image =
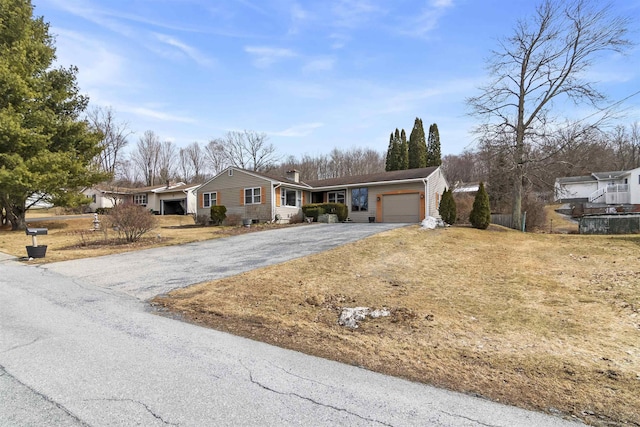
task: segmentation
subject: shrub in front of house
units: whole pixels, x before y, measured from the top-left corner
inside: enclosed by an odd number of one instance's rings
[[[346,205],[341,203],[325,203],[322,205],[326,214],[335,214],[338,216],[338,220],[341,222],[346,220],[348,216],[348,209]]]
[[[227,209],[224,205],[213,205],[215,206],[211,206],[210,212],[211,212],[210,216],[211,220],[215,225],[219,225],[224,221],[226,217],[226,213]]]
[[[341,222],[346,220],[348,216],[348,208],[345,204],[339,203],[317,203],[313,204],[304,205],[302,208],[304,215],[308,217],[313,217],[315,222],[316,220],[317,222],[318,216],[325,214],[334,214],[338,216],[338,220]]]
[[[193,214],[194,222],[196,224],[200,226],[205,226],[209,225],[210,221],[210,219],[209,215],[195,214]]]
[[[242,224],[242,217],[240,214],[236,213],[231,213],[227,215],[226,214],[226,218],[223,222],[224,225],[229,226],[238,226]]]
[[[130,203],[125,203],[112,208],[109,217],[112,227],[118,231],[119,235],[123,235],[127,242],[136,242],[145,234],[157,226],[157,220],[155,216],[144,207]]]
[[[456,205],[451,189],[446,189],[442,195],[439,206],[438,210],[441,217],[444,222],[452,226],[456,221]]]
[[[325,213],[323,208],[318,204],[310,204],[302,206],[302,210],[305,217],[311,217],[313,218],[315,222],[317,222],[319,216]]]
[[[96,208],[95,213],[99,214],[100,215],[108,215],[110,212],[112,208],[99,207],[101,208]]]

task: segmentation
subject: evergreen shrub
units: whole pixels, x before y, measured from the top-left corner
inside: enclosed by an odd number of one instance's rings
[[[443,221],[449,225],[453,225],[456,221],[456,216],[457,214],[456,209],[456,205],[451,189],[446,189],[442,195],[440,202],[439,209],[439,213]]]
[[[226,217],[226,213],[227,209],[224,205],[214,205],[213,207],[212,205],[210,210],[211,214],[210,216],[211,220],[215,225],[219,225],[224,221]]]
[[[474,200],[473,207],[469,219],[472,226],[479,229],[487,229],[491,220],[491,213],[488,194],[485,189],[483,182],[480,182],[479,189]]]
[[[303,206],[302,209],[303,212],[306,217],[313,217],[317,223],[318,216],[325,214],[335,214],[338,216],[338,220],[341,222],[346,220],[348,216],[348,208],[346,204],[338,203],[317,203],[313,204],[308,204]]]

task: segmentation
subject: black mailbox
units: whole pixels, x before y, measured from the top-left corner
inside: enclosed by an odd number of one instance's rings
[[[26,231],[26,235],[34,236],[41,235],[47,235],[48,233],[48,229],[46,228],[26,228],[25,233]]]

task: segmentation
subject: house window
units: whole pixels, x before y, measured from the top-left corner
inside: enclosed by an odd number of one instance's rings
[[[351,211],[368,211],[368,188],[355,188],[351,190],[352,198],[352,202]]]
[[[135,194],[133,197],[133,203],[137,205],[146,205],[147,203],[147,194]]]
[[[280,194],[281,192],[281,206],[300,207],[302,203],[301,202],[301,191],[297,190],[282,188]]]
[[[228,172],[228,176],[231,176],[229,177],[233,176],[233,169],[229,169]]]
[[[96,194],[93,194],[92,197],[92,203],[96,203],[97,199]]]
[[[253,204],[260,204],[261,202],[261,189],[260,187],[256,187],[254,188],[245,188],[245,203],[246,205]]]
[[[203,196],[203,207],[205,208],[209,208],[212,206],[216,206],[217,204],[217,192],[213,192],[209,193],[204,193]]]
[[[337,191],[335,192],[328,192],[328,202],[331,203],[340,203],[344,204],[345,202],[345,192],[343,191]]]

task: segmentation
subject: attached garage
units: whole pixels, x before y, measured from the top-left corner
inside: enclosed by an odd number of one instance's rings
[[[187,199],[174,199],[172,200],[161,200],[161,208],[160,215],[185,215],[186,211],[186,207]]]
[[[382,195],[382,222],[395,223],[420,223],[421,204],[420,193],[414,193],[400,194]]]

